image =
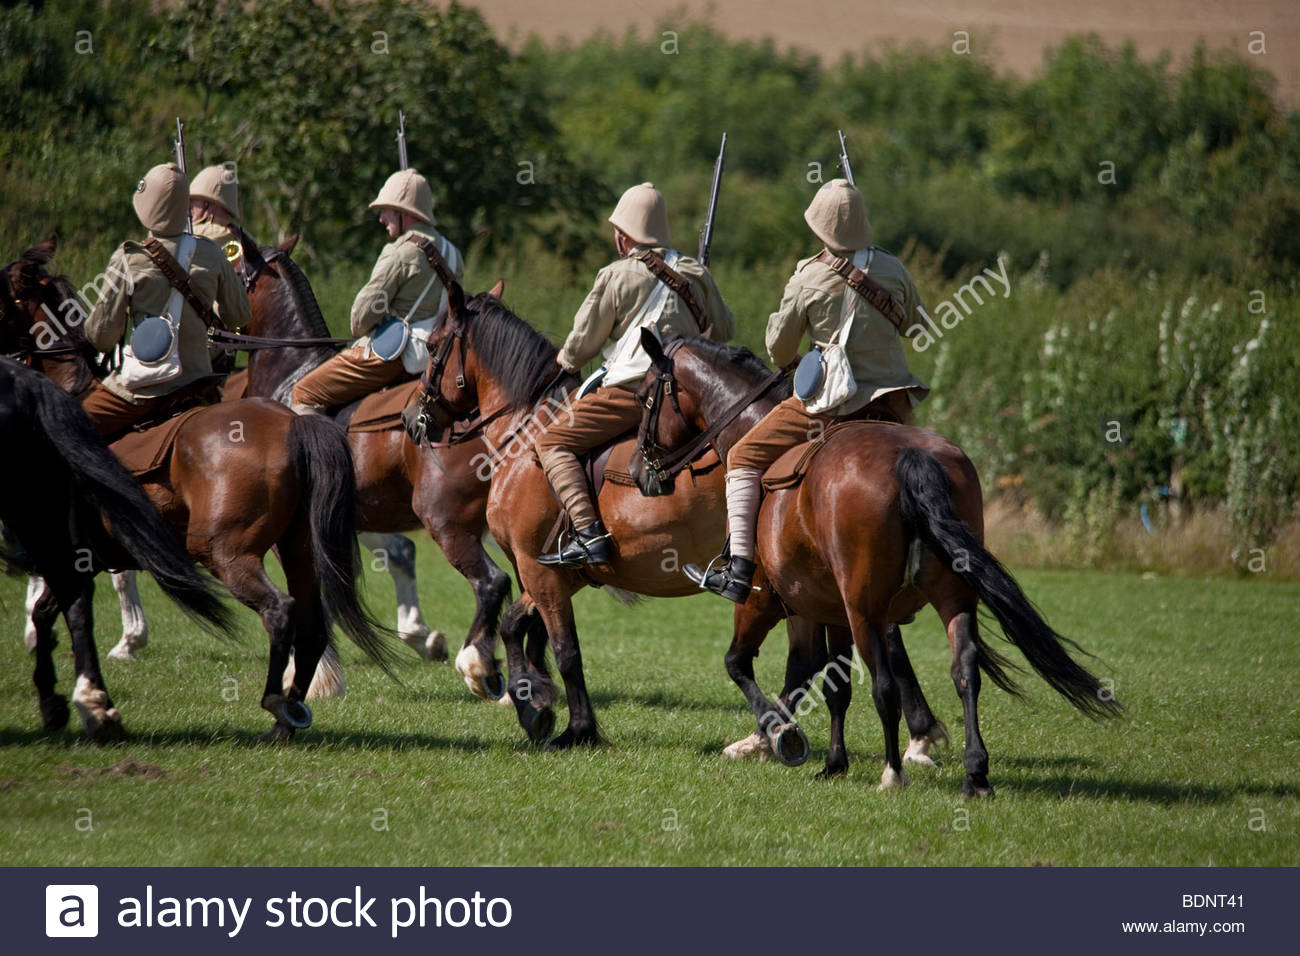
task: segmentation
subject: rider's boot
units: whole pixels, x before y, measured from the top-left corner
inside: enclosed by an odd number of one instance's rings
[[[702,589],[708,590],[739,604],[744,604],[751,590],[755,567],[753,558],[757,512],[761,496],[762,471],[752,468],[733,468],[727,472],[726,481],[729,537],[726,549],[705,568],[690,563],[683,569],[687,576]]]
[[[545,474],[561,503],[577,529],[574,536],[556,552],[540,556],[538,560],[542,565],[575,568],[590,564],[608,564],[613,558],[610,535],[598,517],[584,470],[576,455],[565,449],[547,449],[539,455]]]

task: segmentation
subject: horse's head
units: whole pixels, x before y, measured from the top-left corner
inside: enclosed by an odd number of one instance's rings
[[[485,418],[523,409],[543,399],[552,388],[568,387],[578,381],[556,365],[556,347],[499,301],[500,283],[491,291],[467,298],[460,284],[453,281],[448,291],[448,307],[431,329],[427,343],[429,358],[418,401],[407,410],[408,431],[418,444],[428,426],[444,430],[481,412]]]
[[[57,245],[56,237],[52,236],[26,250],[18,260],[5,267],[0,288],[0,352],[7,354],[29,353],[38,348],[45,349],[65,339],[68,327],[74,327],[85,319],[83,307],[69,286],[48,272],[47,267],[54,255]]]
[[[644,494],[653,496],[671,493],[675,471],[710,444],[725,458],[725,449],[773,405],[772,397],[786,397],[790,387],[746,349],[727,346],[700,338],[673,338],[662,344],[649,330],[641,330],[641,344],[652,362],[636,393],[643,409],[638,435],[638,447],[629,464],[630,473]]]

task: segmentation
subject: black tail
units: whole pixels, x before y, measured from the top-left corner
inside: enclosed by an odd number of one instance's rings
[[[95,426],[72,397],[41,374],[15,376],[15,388],[20,396],[25,395],[56,456],[64,462],[73,476],[78,496],[109,522],[109,534],[189,617],[214,633],[231,634],[234,621],[229,608],[223,603],[218,585],[200,572],[135,480],[105,446]]]
[[[396,634],[377,621],[363,603],[359,593],[361,563],[356,538],[355,500],[356,494],[353,459],[344,433],[335,422],[317,415],[296,416],[290,431],[291,452],[304,485],[305,499],[311,534],[313,557],[323,605],[329,622],[335,623],[373,660],[391,675],[391,665],[399,659],[391,646]]]
[[[1093,675],[1070,657],[1066,646],[1078,649],[1078,645],[1055,632],[1024,594],[1014,578],[976,538],[969,527],[954,512],[950,479],[934,456],[925,450],[910,447],[902,449],[894,468],[899,487],[902,516],[908,528],[961,576],[993,613],[1009,640],[1020,649],[1033,668],[1048,684],[1082,712],[1093,717],[1113,716],[1121,710],[1119,703]],[[1016,688],[1005,673],[1006,662],[980,642],[980,665],[999,686],[1016,693]]]

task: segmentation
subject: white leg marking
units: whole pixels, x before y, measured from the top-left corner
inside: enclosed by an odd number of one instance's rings
[[[886,764],[878,789],[882,791],[894,789],[900,789],[906,786],[908,782],[905,773],[895,771]]]
[[[148,627],[139,595],[136,570],[118,572],[112,575],[113,584],[119,598],[122,620],[122,635],[118,644],[108,652],[108,657],[117,660],[136,660],[136,651],[148,645]]]
[[[81,718],[87,734],[94,740],[107,740],[121,735],[121,718],[117,709],[108,707],[108,694],[102,689],[94,686],[85,675],[79,675],[73,692],[73,703]]]
[[[722,753],[724,757],[731,759],[740,759],[755,758],[761,761],[766,761],[772,756],[772,752],[770,743],[765,735],[756,731],[750,735],[727,746]]]
[[[35,606],[45,587],[43,579],[36,576],[29,576],[25,605],[26,615],[24,637],[24,643],[28,652],[35,652],[37,636],[32,614]]]

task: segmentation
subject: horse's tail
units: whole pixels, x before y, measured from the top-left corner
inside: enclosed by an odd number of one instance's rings
[[[356,539],[355,499],[356,493],[353,461],[345,433],[333,421],[318,415],[295,416],[290,429],[291,453],[304,486],[304,501],[310,529],[313,559],[323,605],[329,622],[338,624],[352,641],[387,672],[397,659],[391,645],[393,633],[377,621],[363,603],[359,591],[362,567]]]
[[[1101,686],[1097,678],[1071,658],[1066,648],[1079,646],[1053,630],[1025,595],[1013,577],[983,545],[954,511],[951,482],[937,459],[926,450],[908,446],[900,451],[895,467],[903,519],[907,526],[972,588],[993,613],[1009,640],[1020,649],[1033,668],[1048,684],[1082,712],[1093,717],[1112,716],[1120,711],[1119,702]],[[1004,669],[1006,663],[979,641],[980,664],[1000,687],[1016,692]]]
[[[21,375],[14,378],[16,390],[27,396],[39,427],[55,454],[71,472],[76,495],[108,523],[107,532],[141,568],[151,574],[164,593],[176,603],[186,615],[215,634],[230,634],[235,622],[215,583],[198,570],[192,558],[181,548],[174,533],[134,479],[105,446],[96,427],[71,396],[42,375]]]

